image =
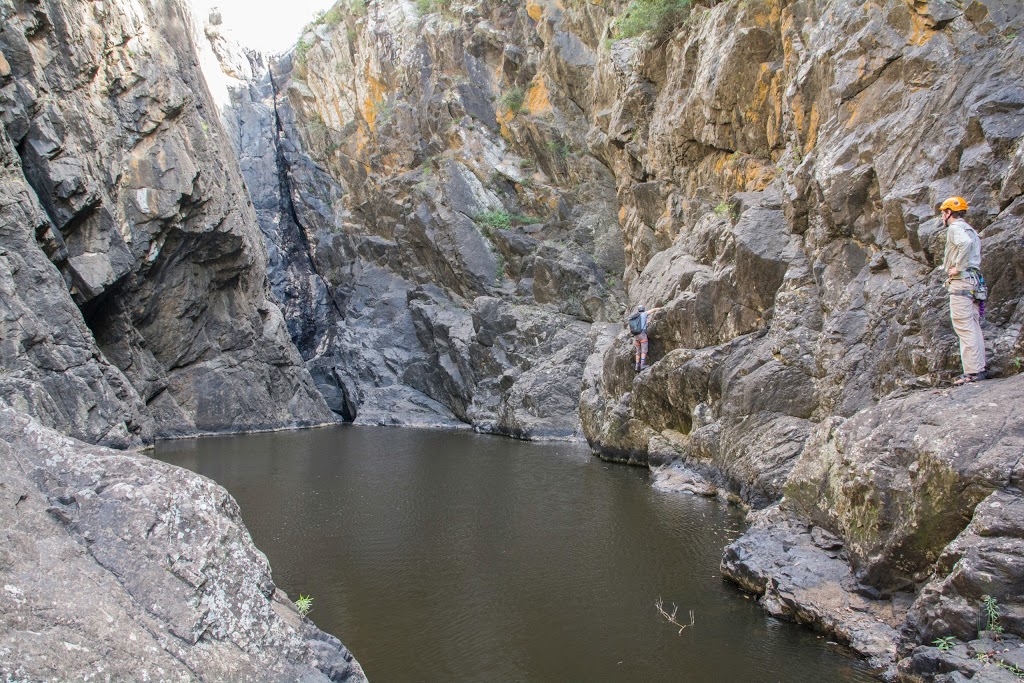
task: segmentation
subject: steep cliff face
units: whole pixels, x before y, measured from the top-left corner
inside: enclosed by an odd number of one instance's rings
[[[621,307],[622,252],[611,173],[572,141],[554,119],[543,124],[513,114],[530,102],[557,117],[545,94],[525,95],[529,75],[514,75],[526,55],[506,49],[509,38],[476,15],[481,32],[437,15],[422,22],[411,5],[370,6],[311,27],[296,53],[268,73],[239,63],[213,25],[206,32],[227,73],[236,80],[225,119],[236,123],[236,138],[252,195],[272,209],[260,223],[272,244],[272,276],[281,292],[289,292],[298,317],[291,332],[333,410],[357,422],[461,425],[532,438],[580,436],[577,407],[584,362],[594,347],[591,322],[618,318]],[[495,10],[495,19],[510,36],[523,34],[532,20],[511,6]],[[257,151],[247,142],[261,135],[278,149],[274,155]],[[266,168],[275,160],[278,182]]]
[[[255,219],[231,151],[196,63],[191,19],[179,4],[132,2],[117,4],[4,2],[0,46],[4,67],[0,83],[4,122],[5,218],[9,257],[32,265],[29,271],[10,260],[5,271],[11,293],[5,318],[4,395],[7,400],[47,423],[83,439],[120,445],[159,436],[320,423],[332,419],[292,346],[280,310],[265,296],[265,258]],[[41,248],[57,268],[48,267],[38,259]]]
[[[197,65],[191,17],[179,2],[0,1],[0,369],[0,676],[8,680],[365,680],[360,667],[337,639],[317,630],[272,583],[265,557],[253,546],[232,497],[210,481],[133,453],[117,453],[101,446],[124,449],[165,436],[304,425],[334,420],[291,342],[282,314],[267,292],[263,242],[233,154]]]
[[[816,624],[891,662],[896,632],[904,629],[900,654],[938,634],[969,637],[967,612],[981,601],[980,578],[997,559],[984,522],[971,513],[986,500],[1014,499],[1021,432],[1010,414],[1023,389],[1014,376],[1024,355],[1024,241],[1024,123],[1022,19],[1016,2],[895,0],[865,4],[816,0],[735,0],[696,7],[660,37],[616,38],[631,10],[625,3],[531,1],[526,3],[340,3],[311,27],[274,75],[280,197],[306,246],[281,261],[282,281],[316,303],[328,291],[334,313],[321,319],[312,303],[302,310],[305,359],[339,388],[335,409],[364,420],[427,421],[460,421],[516,435],[569,434],[551,423],[578,408],[582,432],[603,458],[695,470],[766,512],[722,568],[779,613]],[[985,327],[992,381],[953,393],[943,386],[960,368],[940,272],[944,235],[934,207],[952,193],[966,196],[984,244],[984,268],[991,292]],[[652,322],[652,369],[635,375],[629,337],[616,322],[636,303],[663,307]],[[795,578],[768,549],[797,545],[821,565]],[[1012,561],[986,589],[1016,615]],[[812,589],[824,581],[843,585],[831,598]],[[868,620],[842,617],[845,608],[876,615]],[[997,531],[1013,544],[1018,524]]]

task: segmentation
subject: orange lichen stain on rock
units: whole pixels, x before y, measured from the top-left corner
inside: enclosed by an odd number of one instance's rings
[[[499,109],[496,113],[496,119],[500,127],[502,137],[508,140],[512,141],[512,133],[508,126],[508,125],[515,117],[515,113],[507,109]]]
[[[808,124],[807,135],[804,147],[804,153],[810,153],[816,144],[816,140],[820,122],[820,113],[816,103],[812,103]]]
[[[803,98],[798,94],[793,100],[791,106],[794,125],[803,142],[803,153],[809,153],[816,144],[816,138],[820,121],[820,114],[815,103],[811,104],[810,112],[805,112]]]
[[[362,105],[362,115],[368,126],[371,133],[375,133],[376,129],[376,122],[379,104],[384,100],[387,90],[386,85],[373,76],[370,72],[369,64],[364,68],[364,74],[367,90]]]
[[[913,45],[920,45],[928,41],[936,32],[934,19],[929,16],[929,0],[905,0],[906,6],[909,12],[912,29],[911,35],[908,39]]]
[[[923,44],[932,38],[936,34],[935,23],[930,17],[926,15],[927,9],[927,2],[924,3],[917,3],[913,7],[910,15],[912,27],[912,31],[911,35],[908,39],[912,44],[918,46]]]
[[[366,149],[369,143],[371,135],[366,125],[360,123],[357,127],[354,138],[355,148],[354,152],[356,156],[361,156]]]
[[[527,13],[534,21],[539,22],[544,14],[544,7],[536,0],[528,0],[526,7]]]
[[[754,88],[750,103],[744,113],[747,124],[756,124],[767,118],[764,114],[766,106],[774,91],[775,74],[767,63],[762,63],[759,76]]]
[[[743,185],[746,191],[764,191],[775,179],[777,175],[776,169],[772,166],[755,162],[751,162],[747,164],[743,174]]]
[[[774,166],[763,163],[756,158],[739,152],[727,153],[723,152],[710,159],[698,173],[703,176],[715,178],[717,183],[721,185],[725,194],[740,192],[762,191],[775,180],[777,173]]]
[[[536,79],[527,92],[525,99],[523,108],[532,114],[543,114],[551,112],[553,108],[550,101],[546,78],[542,77]]]
[[[625,223],[627,212],[627,208],[625,205],[621,205],[618,214],[618,218],[620,225]]]
[[[765,0],[750,14],[751,18],[755,25],[762,28],[769,28],[778,24],[782,15],[782,9],[780,0]]]

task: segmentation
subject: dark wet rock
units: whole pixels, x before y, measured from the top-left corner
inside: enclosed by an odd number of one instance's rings
[[[723,574],[746,590],[760,596],[761,603],[771,614],[813,626],[868,657],[879,667],[887,666],[895,657],[898,629],[913,597],[909,595],[895,594],[885,599],[871,599],[860,591],[840,541],[826,531],[807,524],[774,506],[754,514],[752,527],[737,541],[727,547],[722,562]]]
[[[923,681],[938,683],[959,683],[965,681],[986,681],[1008,683],[1021,680],[1015,673],[1024,668],[1024,645],[1019,638],[1000,636],[994,639],[987,636],[964,642],[953,640],[943,650],[934,645],[922,645],[917,647],[890,672],[888,677],[899,683],[919,683]]]
[[[10,243],[12,257],[30,264],[41,286],[21,289],[11,301],[35,311],[35,321],[12,311],[8,319],[23,330],[49,317],[30,337],[66,337],[66,343],[41,345],[60,352],[41,362],[19,353],[4,359],[5,374],[19,379],[5,384],[6,399],[43,421],[89,441],[123,446],[154,437],[296,426],[330,421],[331,416],[294,350],[278,307],[267,299],[263,244],[233,157],[196,64],[193,23],[180,3],[165,3],[137,13],[115,4],[87,8],[54,0],[21,12],[22,2],[4,3],[0,50],[9,57],[9,74],[0,85],[4,114],[5,217],[39,242]],[[30,251],[45,252],[67,285],[62,298],[53,288],[54,278]],[[72,300],[82,311],[76,315],[61,298]],[[30,274],[10,269],[13,282]]]
[[[590,158],[579,163],[577,196],[561,195],[550,181],[567,173],[573,142],[539,119],[510,121],[499,100],[504,86],[494,80],[498,65],[528,79],[536,70],[536,48],[523,49],[499,38],[505,31],[525,29],[524,16],[507,7],[488,19],[474,16],[479,32],[455,31],[428,15],[420,25],[398,8],[373,7],[363,16],[349,18],[333,30],[320,25],[305,38],[311,46],[302,65],[287,58],[271,66],[232,47],[212,26],[206,34],[228,80],[229,106],[224,109],[270,249],[269,279],[289,321],[289,331],[336,413],[355,421],[450,424],[454,418],[481,429],[528,438],[579,437],[576,403],[584,354],[590,353],[585,328],[571,322],[618,318],[622,253],[611,174]],[[477,302],[495,299],[517,309],[516,324],[509,328],[507,310],[493,326]],[[526,109],[554,111],[549,99],[567,102],[560,94],[538,89],[524,95]],[[409,56],[423,67],[416,74],[396,68]],[[515,155],[502,138],[513,129],[518,140]],[[571,349],[564,327],[576,332]]]
[[[0,214],[0,361],[0,398],[24,413],[35,416],[44,424],[85,441],[123,448],[152,438],[154,427],[151,415],[125,375],[102,355],[81,313],[68,294],[65,281],[37,244],[37,235],[56,234],[56,230],[44,215],[23,175],[19,159],[9,136],[0,130],[0,200],[5,208]]]
[[[92,677],[123,679],[264,681],[269,680],[365,681],[360,665],[337,639],[319,631],[274,584],[266,558],[253,544],[242,523],[237,504],[226,491],[206,478],[135,453],[113,451],[72,440],[5,406],[0,406],[0,579],[0,674],[13,680],[85,679]]]

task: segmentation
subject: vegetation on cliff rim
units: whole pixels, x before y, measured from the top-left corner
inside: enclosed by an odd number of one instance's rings
[[[306,41],[300,38],[294,49],[294,61],[296,66],[300,69],[304,70],[310,48],[312,47],[312,43]]]
[[[307,31],[319,25],[325,25],[329,27],[335,27],[343,22],[346,14],[357,18],[365,16],[367,12],[366,0],[339,0],[332,7],[325,11],[321,11],[317,12],[313,20],[306,27]]]
[[[450,0],[416,0],[416,8],[418,13],[423,16],[433,13],[446,11],[450,9]]]
[[[615,34],[617,38],[632,38],[650,32],[656,36],[666,36],[687,19],[692,7],[692,0],[633,0],[628,6],[622,17],[615,22]]]

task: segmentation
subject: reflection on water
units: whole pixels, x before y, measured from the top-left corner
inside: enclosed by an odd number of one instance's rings
[[[323,629],[340,637],[360,661],[371,681],[869,681],[866,668],[805,629],[773,619],[721,578],[718,568],[723,546],[742,529],[742,513],[716,501],[652,490],[645,470],[601,463],[583,445],[527,443],[485,435],[405,429],[343,426],[323,429],[160,443],[155,456],[211,477],[235,495],[255,542],[271,561],[275,582],[295,599],[300,592],[315,597],[311,618]],[[680,621],[693,609],[696,624],[681,635],[654,610],[657,598],[679,605]]]

